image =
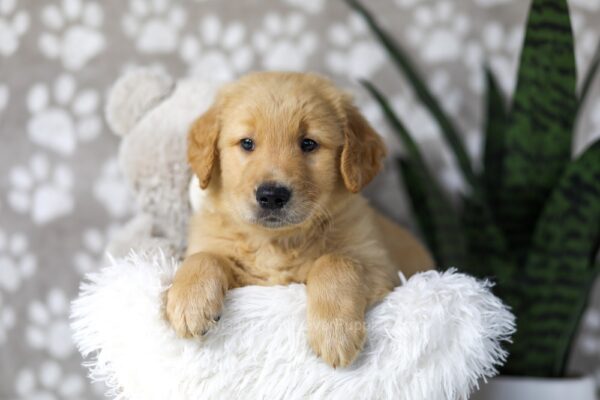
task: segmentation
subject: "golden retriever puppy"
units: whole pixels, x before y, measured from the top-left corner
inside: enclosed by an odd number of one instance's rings
[[[380,170],[385,149],[381,139],[359,112],[347,95],[339,91],[327,80],[316,75],[296,73],[262,72],[248,75],[222,89],[211,108],[193,123],[189,136],[188,160],[206,194],[203,207],[191,220],[187,254],[167,294],[166,316],[176,331],[182,338],[202,335],[219,320],[225,292],[229,289],[247,285],[275,285],[296,282],[307,284],[307,340],[315,353],[333,367],[350,365],[361,349],[365,339],[365,311],[399,284],[398,268],[406,275],[431,267],[433,263],[427,251],[407,232],[376,213],[358,193]]]

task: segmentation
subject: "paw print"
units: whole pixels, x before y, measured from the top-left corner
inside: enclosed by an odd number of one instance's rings
[[[12,168],[9,173],[10,185],[7,196],[8,203],[17,213],[29,214],[35,224],[43,225],[72,212],[74,206],[74,202],[71,192],[73,181],[72,171],[64,164],[51,168],[49,161],[44,155],[37,154],[33,156],[27,166],[17,166]]]
[[[23,281],[32,277],[36,270],[37,266],[37,261],[35,256],[28,251],[29,244],[27,238],[24,234],[18,233],[7,235],[4,231],[0,230],[0,289],[9,292],[14,292],[20,288]]]
[[[453,2],[447,1],[439,1],[432,5],[424,5],[419,7],[414,10],[414,23],[408,28],[407,33],[408,43],[417,50],[424,61],[430,63],[435,63],[458,60],[463,53],[463,46],[467,40],[467,36],[471,29],[469,18],[465,15],[456,12],[456,6]]]
[[[6,303],[1,292],[0,293],[0,345],[6,342],[8,336],[8,332],[15,326],[16,320],[16,314],[14,310],[11,306]]]
[[[17,0],[0,0],[0,55],[5,56],[9,56],[15,53],[19,46],[20,37],[25,34],[29,27],[30,23],[29,14],[23,10],[17,10]]]
[[[8,86],[4,84],[0,84],[0,117],[1,117],[8,103],[10,93],[9,90]]]
[[[34,300],[30,303],[28,310],[29,325],[26,328],[26,341],[32,348],[47,351],[52,358],[64,359],[70,356],[74,351],[74,345],[71,339],[71,331],[69,325],[69,302],[65,294],[62,290],[54,288],[48,294],[45,302]]]
[[[97,270],[101,262],[104,258],[104,253],[109,239],[117,229],[117,225],[110,225],[104,232],[98,229],[92,228],[85,231],[82,238],[84,248],[76,252],[73,258],[73,264],[76,270],[82,275],[92,271]]]
[[[511,28],[506,28],[499,23],[495,22],[490,22],[484,27],[482,32],[483,44],[487,56],[488,62],[493,71],[498,82],[504,93],[512,93],[516,82],[516,71],[519,60],[519,56],[524,37],[524,30],[522,26],[515,26]]]
[[[101,172],[99,178],[95,181],[93,189],[93,195],[104,207],[112,217],[119,218],[125,217],[132,212],[133,196],[128,186],[125,182],[123,178],[116,158],[111,158],[105,162],[101,168]]]
[[[326,56],[326,65],[333,73],[345,75],[350,78],[367,78],[372,76],[383,64],[386,59],[386,55],[379,45],[373,41],[365,23],[358,15],[352,14],[345,24],[338,23],[331,26],[328,32],[328,36],[329,40],[334,47]]]
[[[573,2],[576,7],[572,7],[571,17],[573,30],[575,38],[575,50],[577,70],[578,77],[584,77],[590,62],[597,50],[599,34],[595,24],[587,21],[586,15],[592,12],[597,11],[600,7],[600,1],[590,1],[583,4]]]
[[[467,189],[453,154],[444,142],[440,141],[441,133],[438,124],[423,105],[417,101],[412,92],[405,92],[392,97],[392,106],[405,123],[408,130],[412,133],[436,175],[440,177],[440,183],[451,193],[464,193]],[[460,113],[463,102],[463,95],[461,91],[451,85],[451,78],[445,70],[439,70],[433,72],[429,83],[432,91],[439,100],[445,111],[456,119]],[[464,140],[467,151],[472,158],[477,159],[481,150],[481,135],[476,127],[471,127],[460,125],[459,130],[465,133]]]
[[[304,11],[309,13],[316,14],[323,10],[325,4],[325,0],[282,0],[287,4],[298,8]]]
[[[185,10],[179,5],[171,6],[167,0],[129,0],[129,12],[123,17],[122,24],[125,34],[135,40],[136,47],[140,52],[147,53],[169,53],[176,50],[179,40],[180,32],[186,21]]]
[[[587,310],[584,316],[582,323],[583,328],[582,333],[579,339],[579,347],[584,355],[593,359],[600,357],[600,310],[592,308]]]
[[[512,2],[516,2],[516,0],[475,0],[475,4],[479,6],[486,7],[491,7],[499,5],[506,4]],[[587,0],[582,0],[585,1],[589,1]]]
[[[466,188],[451,152],[440,140],[440,131],[438,125],[421,103],[417,101],[412,91],[407,91],[390,97],[390,103],[393,109],[401,119],[412,134],[428,163],[440,178],[440,182],[452,193],[463,192]],[[399,155],[404,153],[402,144],[398,138],[387,125],[380,107],[370,99],[361,104],[361,109],[369,121],[381,134],[392,154]],[[473,154],[479,150],[477,138],[482,136],[473,130],[469,130],[466,140],[468,150]],[[445,77],[441,75],[436,78],[435,86],[439,89],[445,87]]]
[[[63,399],[67,400],[84,398],[85,379],[80,374],[72,373],[65,373],[59,363],[53,360],[47,360],[39,365],[37,369],[31,368],[25,368],[20,370],[15,381],[15,391],[21,400],[30,399],[42,399],[46,400]]]
[[[596,11],[600,10],[600,0],[569,0],[569,4],[577,8],[582,9],[588,11]]]
[[[438,139],[440,131],[436,123],[420,102],[417,101],[412,93],[407,91],[396,95],[392,97],[391,102],[392,106],[405,123],[407,128],[414,136],[416,141],[421,144],[424,144]]]
[[[98,112],[100,102],[98,93],[90,88],[78,92],[74,78],[70,75],[62,75],[56,79],[53,88],[49,88],[46,84],[38,83],[32,86],[27,95],[27,105],[32,116],[28,122],[27,129],[30,140],[36,144],[55,151],[62,155],[71,155],[75,150],[78,141],[85,142],[93,140],[100,134],[102,125]]]
[[[224,26],[216,15],[207,15],[198,26],[199,38],[189,34],[183,38],[179,51],[181,57],[189,67],[189,75],[210,79],[225,81],[231,80],[251,67],[253,60],[253,53],[251,47],[245,45],[246,30],[243,24],[236,21]]]
[[[423,0],[395,0],[395,4],[396,3],[398,7],[403,8],[409,8],[414,6]]]
[[[263,68],[270,70],[302,70],[306,68],[308,58],[313,54],[318,45],[316,33],[306,30],[306,21],[304,15],[297,13],[293,13],[286,17],[273,13],[269,13],[264,19],[262,29],[254,34],[253,39],[253,43],[255,48],[262,58],[261,61]]]
[[[60,6],[56,4],[46,5],[42,10],[41,19],[46,29],[40,36],[38,44],[41,51],[47,58],[60,60],[64,68],[71,70],[78,70],[85,66],[89,61],[101,53],[105,47],[105,39],[100,30],[104,17],[102,7],[97,2],[78,0],[63,0]]]
[[[579,154],[583,148],[587,147],[591,143],[600,138],[600,97],[596,97],[593,102],[591,102],[588,113],[592,129],[590,133],[586,135],[585,142],[581,140],[579,142],[577,145],[576,153]]]

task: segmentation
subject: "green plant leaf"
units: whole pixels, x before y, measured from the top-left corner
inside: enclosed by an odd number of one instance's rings
[[[492,71],[486,68],[485,72],[486,80],[486,111],[484,131],[485,135],[484,159],[483,182],[486,196],[490,203],[492,210],[496,208],[498,199],[496,195],[497,191],[497,185],[501,178],[502,174],[502,162],[505,157],[505,138],[507,114],[506,103]]]
[[[502,175],[496,186],[494,198],[498,198],[497,219],[519,260],[523,260],[530,242],[533,229],[545,202],[570,160],[572,135],[577,99],[575,94],[576,74],[573,39],[567,0],[534,0],[529,14],[524,45],[522,52],[513,108],[510,114],[505,139],[505,156],[502,162]]]
[[[407,160],[399,161],[401,172],[412,207],[423,235],[439,266],[463,266],[465,259],[465,244],[459,218],[457,213],[436,180],[432,177],[416,143],[383,94],[373,85],[367,81],[360,82],[378,103],[390,125],[398,135],[404,145],[409,157]]]
[[[345,0],[349,6],[357,12],[362,17],[389,54],[393,62],[404,75],[413,87],[415,92],[420,99],[437,121],[442,132],[446,140],[452,149],[463,174],[467,182],[472,186],[477,186],[477,180],[470,159],[459,134],[453,123],[444,111],[420,76],[408,57],[394,39],[381,28],[368,10],[357,0]]]
[[[592,279],[596,272],[595,259],[600,239],[600,141],[597,141],[575,160],[570,163],[548,201],[536,227],[529,256],[519,278],[521,303],[515,309],[519,317],[518,328],[506,369],[508,373],[541,376],[562,376],[572,340],[588,297]]]
[[[429,174],[427,170],[423,170],[418,163],[408,159],[398,159],[398,163],[405,187],[411,202],[411,206],[426,243],[433,254],[437,265],[441,267],[448,267],[452,266],[463,267],[466,259],[465,244],[459,220],[456,213],[448,199],[444,196],[437,184]]]
[[[480,278],[491,278],[497,282],[497,291],[509,292],[509,284],[516,270],[516,266],[513,261],[505,239],[501,231],[495,222],[492,214],[483,193],[479,192],[475,192],[463,197],[463,207],[461,219],[468,245],[466,271]]]

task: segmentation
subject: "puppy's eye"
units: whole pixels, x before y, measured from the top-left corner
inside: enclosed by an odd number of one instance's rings
[[[317,149],[319,144],[315,141],[311,139],[303,139],[300,144],[301,150],[306,153],[311,152]]]
[[[240,146],[246,151],[250,152],[254,150],[255,146],[255,144],[253,140],[248,138],[245,138],[240,141]]]

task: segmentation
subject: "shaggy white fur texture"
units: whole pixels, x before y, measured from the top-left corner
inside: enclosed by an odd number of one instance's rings
[[[129,257],[115,260],[99,272],[89,275],[71,309],[77,346],[85,357],[93,379],[107,382],[116,398],[137,400],[166,399],[386,399],[421,400],[466,399],[480,379],[493,376],[507,355],[500,345],[514,332],[514,317],[490,291],[489,284],[454,271],[421,273],[411,278],[367,313],[368,341],[359,358],[350,368],[333,370],[314,355],[307,344],[305,320],[305,289],[303,285],[240,288],[228,292],[221,322],[201,340],[179,339],[163,317],[163,294],[169,286],[177,264],[163,256],[140,256],[132,253]]]

